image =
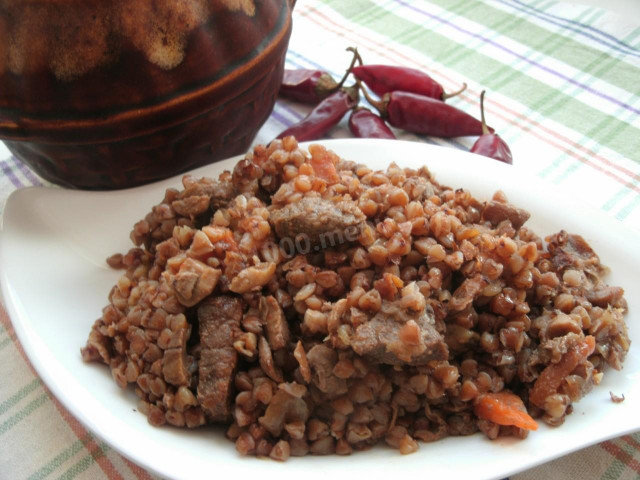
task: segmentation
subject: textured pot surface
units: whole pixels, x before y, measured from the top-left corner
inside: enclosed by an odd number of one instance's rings
[[[282,73],[283,61],[291,29],[291,2],[286,0],[50,0],[4,0],[0,2],[0,137],[6,140],[9,148],[46,178],[55,182],[85,188],[119,188],[162,178],[245,150],[272,109]]]

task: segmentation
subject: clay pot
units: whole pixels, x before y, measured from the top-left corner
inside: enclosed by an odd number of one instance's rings
[[[110,189],[128,187],[161,179],[245,151],[271,112],[283,74],[284,59],[290,35],[292,0],[4,0],[0,1],[0,135],[9,149],[45,179],[62,185],[90,189]]]

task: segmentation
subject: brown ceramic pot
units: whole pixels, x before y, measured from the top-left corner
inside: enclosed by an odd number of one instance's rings
[[[245,151],[271,112],[282,77],[284,58],[291,30],[291,11],[294,0],[4,0],[0,2],[0,136],[11,151],[44,178],[62,185],[90,189],[124,188],[160,179]]]

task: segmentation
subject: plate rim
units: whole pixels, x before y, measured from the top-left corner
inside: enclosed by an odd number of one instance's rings
[[[36,347],[41,338],[36,333],[26,313],[22,311],[19,295],[13,291],[6,271],[3,267],[0,271],[0,279],[2,299],[12,324],[29,361],[41,379],[63,406],[93,434],[107,443],[120,454],[146,469],[162,477],[169,475],[173,478],[181,478],[163,470],[159,470],[142,455],[137,455],[135,450],[125,449],[101,429],[99,423],[89,418],[84,410],[76,408],[75,402],[65,392],[62,384],[52,377],[53,368],[43,363]],[[245,156],[241,154],[222,161],[202,167],[154,183],[122,190],[97,192],[57,189],[46,187],[29,187],[16,190],[10,195],[6,203],[5,212],[12,209],[21,196],[29,196],[37,192],[45,190],[50,194],[66,196],[71,195],[114,196],[120,193],[162,188],[178,181],[183,175],[195,172],[199,174],[211,169],[220,169],[220,163],[235,162]],[[409,141],[358,139],[336,139],[301,143],[302,148],[311,143],[320,143],[330,149],[335,146],[358,143],[410,144],[407,148],[413,148],[437,151],[447,150],[449,154],[467,156],[473,154],[448,147]],[[591,445],[635,431],[640,430],[640,425],[628,425],[627,430],[590,441],[541,460],[535,460],[521,468],[501,471],[496,478],[530,469]],[[599,222],[604,222],[606,227],[631,238],[637,238],[638,234],[590,205],[584,209],[596,217]],[[5,250],[6,216],[2,214],[0,226],[0,264],[4,264]],[[541,178],[535,178],[534,183],[546,185],[555,197],[561,198],[566,196]],[[514,167],[496,163],[495,168],[511,169],[513,176],[518,176],[523,173]],[[251,472],[256,465],[254,459],[242,463]],[[426,158],[420,162],[426,166],[433,158]],[[494,161],[481,157],[477,161],[489,161],[492,166]],[[438,171],[429,164],[428,169],[434,170],[438,181]],[[238,474],[238,469],[233,469]]]

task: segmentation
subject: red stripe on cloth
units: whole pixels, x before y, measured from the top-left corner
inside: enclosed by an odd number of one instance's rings
[[[499,105],[502,110],[495,110],[485,105],[485,109],[495,116],[512,123],[517,120],[528,123],[529,126],[521,126],[524,130],[531,133],[536,137],[558,148],[583,163],[595,169],[621,183],[626,187],[640,193],[640,188],[632,183],[633,180],[640,180],[640,175],[612,162],[606,158],[556,132],[540,123],[534,121],[530,118],[503,105]],[[382,44],[365,36],[358,35],[360,45],[368,44],[371,49],[381,56],[388,59],[392,63],[397,63],[397,59],[401,58],[407,62],[422,68],[426,69],[425,65],[420,65],[409,57],[392,48],[387,44]],[[315,8],[307,6],[298,10],[299,14],[305,16],[311,21],[340,36],[345,37],[344,28]],[[607,166],[631,177],[631,180],[627,180],[595,164],[586,157],[580,155],[566,147],[550,140],[539,133],[544,132],[566,143],[572,148],[582,152],[599,161]],[[467,90],[457,97],[463,99],[472,104],[480,93]],[[440,73],[443,78],[454,84],[454,80]],[[322,25],[319,20],[308,13],[310,12],[326,22]],[[511,113],[512,117],[504,116],[503,112]],[[475,92],[475,96],[468,95]]]
[[[640,474],[640,463],[631,455],[626,452],[621,448],[615,444],[611,441],[606,441],[602,443],[599,446],[610,454],[615,458],[624,464],[628,467],[632,469],[637,473]]]
[[[100,454],[100,448],[94,438],[87,442],[83,442],[84,446],[98,464],[109,480],[125,480],[106,455]],[[79,440],[89,437],[89,433],[60,403],[47,388],[44,389],[62,417],[66,422]],[[38,375],[29,360],[22,346],[17,338],[13,336],[12,340],[22,358],[29,369],[34,375]],[[0,303],[0,323],[8,330],[13,328],[7,313]]]
[[[4,308],[1,302],[0,305],[0,322],[9,336],[15,336],[15,331],[13,326],[11,322],[8,317],[8,315],[4,309]]]
[[[136,464],[124,457],[123,458],[125,462],[131,471],[135,474],[138,479],[143,480],[153,480],[153,477],[145,470]]]

